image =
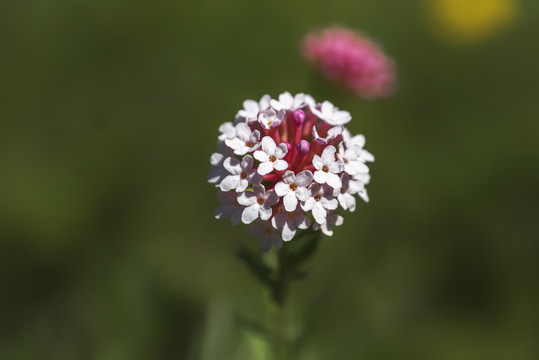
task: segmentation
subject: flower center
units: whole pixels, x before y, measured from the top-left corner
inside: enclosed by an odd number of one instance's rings
[[[329,170],[327,166],[325,165],[324,165],[321,170],[322,170],[322,171],[327,173]]]
[[[241,179],[246,179],[247,177],[247,172],[245,171],[243,171],[240,176]]]
[[[263,197],[259,197],[258,199],[257,197],[257,202],[259,205],[263,205],[265,201]]]
[[[314,197],[315,201],[320,201],[322,197],[322,195],[320,194],[316,194]]]
[[[297,185],[294,183],[293,183],[289,185],[290,189],[290,190],[295,191],[297,189]]]
[[[250,141],[245,142],[245,144],[246,146],[252,148],[250,147],[254,147],[255,143],[254,142],[249,140]]]
[[[274,155],[270,155],[272,156],[269,156],[269,161],[271,162],[275,162],[276,161],[276,157]]]

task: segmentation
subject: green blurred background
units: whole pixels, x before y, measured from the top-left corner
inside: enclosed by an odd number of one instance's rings
[[[293,287],[297,312],[308,320],[312,333],[304,354],[304,359],[539,359],[538,219],[539,137],[539,2],[532,0],[518,2],[519,14],[510,25],[479,40],[458,43],[440,35],[427,1],[371,0],[300,1],[294,2],[219,1],[21,0],[0,3],[0,359],[262,359],[235,320],[238,315],[261,317],[262,288],[233,253],[240,243],[256,243],[244,233],[245,228],[212,218],[217,202],[215,188],[206,182],[210,154],[215,150],[218,124],[232,120],[243,100],[286,91],[310,93],[319,100],[327,99],[353,114],[350,130],[367,136],[367,148],[376,155],[369,191],[372,200],[345,217],[345,224],[323,242],[311,265],[311,276]],[[338,24],[360,29],[380,42],[398,64],[400,90],[394,99],[367,103],[355,99],[322,82],[302,61],[297,46],[307,30]]]

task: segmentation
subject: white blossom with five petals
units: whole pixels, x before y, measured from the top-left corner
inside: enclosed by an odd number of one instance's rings
[[[282,241],[290,241],[295,235],[297,229],[307,229],[311,225],[311,221],[309,219],[301,209],[297,209],[292,212],[280,210],[272,219],[272,224],[275,229],[282,230]]]
[[[342,161],[336,159],[335,156],[336,151],[335,147],[330,145],[325,148],[320,156],[316,155],[313,158],[312,163],[316,170],[318,170],[314,172],[314,180],[320,184],[324,184],[326,183],[335,189],[339,189],[342,185],[341,180],[338,174],[342,172],[344,167]]]
[[[259,217],[262,220],[268,220],[272,215],[272,206],[276,204],[279,200],[279,196],[272,190],[266,191],[263,185],[253,185],[253,191],[248,191],[241,193],[238,197],[238,203],[246,207],[243,211],[241,219],[246,224],[250,224]]]
[[[261,146],[262,150],[258,150],[254,152],[254,158],[261,162],[257,170],[260,175],[264,175],[268,174],[274,170],[283,171],[288,168],[288,163],[283,159],[286,155],[288,151],[286,145],[282,142],[278,147],[274,141],[271,137],[267,136],[262,139]]]
[[[229,175],[224,178],[220,184],[221,191],[229,191],[235,189],[236,192],[242,192],[247,188],[250,182],[260,183],[261,179],[257,174],[256,169],[252,169],[254,161],[251,155],[245,155],[241,161],[231,157],[225,159],[223,163],[224,168],[228,171]]]
[[[309,198],[305,201],[301,203],[301,208],[305,211],[312,211],[313,216],[315,220],[318,224],[322,224],[326,222],[326,218],[328,210],[335,210],[338,206],[338,202],[333,196],[333,189],[326,185],[322,185],[314,183],[309,187],[310,193]]]
[[[295,175],[292,171],[288,170],[283,176],[282,181],[275,185],[275,192],[281,197],[283,197],[283,203],[286,210],[290,212],[296,210],[299,201],[306,201],[310,194],[309,190],[307,188],[311,183],[313,179],[313,175],[311,171],[305,170]]]
[[[234,137],[225,139],[225,144],[234,150],[234,154],[239,155],[244,155],[257,149],[260,147],[260,132],[257,130],[252,131],[250,127],[245,123],[240,123],[235,126],[235,133]]]

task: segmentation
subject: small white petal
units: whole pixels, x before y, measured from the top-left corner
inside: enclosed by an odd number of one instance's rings
[[[296,195],[297,199],[302,200],[300,201],[305,201],[309,198],[310,194],[310,192],[305,188],[301,187],[296,189]]]
[[[322,184],[326,183],[326,175],[328,174],[321,170],[319,170],[314,173],[314,180],[320,184]]]
[[[295,177],[295,181],[298,186],[303,187],[307,187],[311,183],[313,179],[313,175],[311,171],[307,170],[304,170],[296,175]]]
[[[269,159],[269,157],[264,151],[258,150],[256,151],[255,151],[253,155],[255,159],[256,159],[261,162],[267,162]]]
[[[293,171],[287,170],[283,176],[283,182],[286,184],[291,184],[295,182],[296,180],[296,176],[295,176]]]
[[[313,216],[318,224],[323,224],[326,220],[327,212],[325,208],[319,203],[316,203],[313,208],[312,211]]]
[[[342,187],[342,183],[340,178],[338,175],[331,173],[327,173],[326,176],[326,183],[335,189],[339,189]]]
[[[275,161],[273,166],[276,170],[281,171],[286,170],[288,167],[288,163],[284,160],[283,160],[280,159]]]
[[[322,198],[320,202],[325,209],[330,210],[334,210],[338,207],[338,203],[337,199],[332,199],[330,200],[326,198]]]
[[[266,193],[265,203],[269,204],[271,206],[275,205],[279,200],[279,196],[273,191],[271,190],[267,192]]]
[[[356,201],[355,197],[349,194],[344,194],[344,199],[346,203],[347,207],[350,212],[354,212],[356,208]]]
[[[277,159],[281,159],[288,153],[288,149],[286,145],[283,143],[281,143],[275,150],[274,154]]]
[[[294,192],[289,192],[285,197],[284,195],[283,202],[286,210],[290,212],[294,211],[297,207],[298,201]]]
[[[246,171],[249,171],[252,167],[254,162],[253,158],[249,155],[245,155],[241,161],[241,168]]]
[[[236,192],[242,192],[248,187],[249,183],[247,180],[248,179],[242,179],[240,178],[239,182],[236,188]]]
[[[328,165],[329,164],[333,162],[334,162],[335,158],[336,149],[334,146],[330,145],[331,146],[327,146],[322,153],[321,158],[323,163]]]
[[[283,241],[288,241],[292,240],[295,235],[296,231],[296,229],[290,226],[289,222],[286,222],[283,228],[282,233],[282,237]]]
[[[266,175],[273,171],[274,165],[273,167],[273,163],[269,162],[262,162],[259,166],[257,170],[257,172],[261,175]]]
[[[241,172],[241,168],[239,160],[235,159],[236,158],[229,157],[224,160],[223,165],[226,170],[230,173],[235,175],[239,175]]]
[[[237,175],[227,175],[220,184],[219,186],[221,190],[226,192],[236,188],[238,185],[240,181],[240,177]]]
[[[348,174],[352,175],[356,175],[362,173],[366,173],[370,172],[368,166],[363,163],[359,161],[352,161],[345,165],[345,169]]]
[[[250,191],[249,191],[238,195],[237,200],[238,203],[244,206],[248,206],[252,205],[256,203],[256,197],[254,193]]]
[[[260,206],[259,210],[260,218],[263,220],[267,220],[271,217],[272,213],[272,209],[270,205],[266,203],[264,205]]]
[[[285,182],[280,182],[275,185],[275,191],[278,196],[284,196],[290,192],[291,190],[289,185],[284,183]]]
[[[304,211],[308,211],[311,210],[314,206],[316,202],[313,197],[309,197],[307,200],[301,203],[301,207]]]
[[[236,125],[236,136],[243,141],[247,141],[249,138],[251,134],[251,130],[249,126],[245,123],[240,123]]]
[[[243,223],[248,224],[252,223],[252,222],[258,218],[259,214],[259,210],[260,206],[258,204],[254,204],[244,209],[242,213],[242,217],[241,218]]]
[[[360,158],[362,161],[369,162],[374,162],[375,160],[374,156],[368,151],[367,150],[363,150],[361,153]]]
[[[262,140],[262,149],[267,155],[271,155],[274,154],[277,147],[274,140],[270,137],[269,136],[265,136]]]
[[[323,166],[324,165],[320,156],[316,155],[314,155],[312,162],[312,163],[315,168],[316,169],[320,171]]]
[[[243,106],[245,110],[251,114],[255,115],[258,113],[259,109],[258,103],[256,101],[252,100],[246,100],[243,102]]]

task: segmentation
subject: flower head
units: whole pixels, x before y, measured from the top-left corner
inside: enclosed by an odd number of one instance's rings
[[[361,98],[366,99],[385,98],[390,96],[394,93],[396,85],[395,68],[394,62],[384,54],[376,44],[366,37],[355,31],[339,27],[333,27],[320,32],[312,32],[305,37],[302,44],[302,50],[304,58],[315,67],[329,80],[340,84],[354,92]]]
[[[267,251],[273,246],[280,249],[283,241],[291,241],[299,229],[313,228],[331,236],[334,227],[342,224],[343,218],[338,211],[354,211],[356,207],[356,195],[368,202],[365,186],[371,180],[367,163],[374,161],[373,155],[364,149],[365,139],[362,135],[352,136],[345,126],[351,119],[350,114],[337,108],[328,102],[318,103],[309,95],[284,93],[275,100],[266,95],[260,101],[246,100],[237,115],[235,123],[227,122],[219,127],[218,151],[211,156],[210,163],[211,167],[208,181],[220,189],[218,196],[221,204],[215,213],[216,218],[228,218],[235,225],[241,222],[250,225],[247,232],[259,238],[260,249]]]

